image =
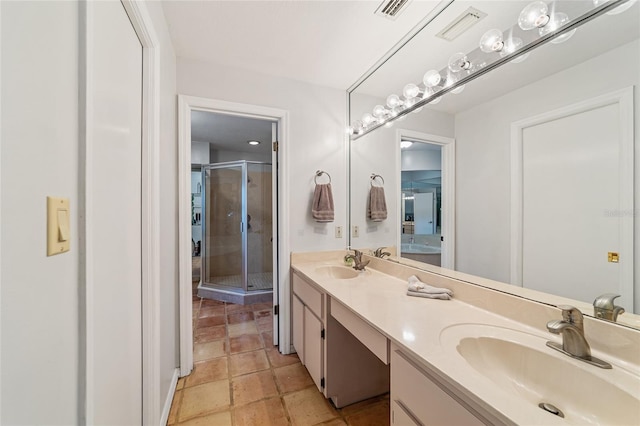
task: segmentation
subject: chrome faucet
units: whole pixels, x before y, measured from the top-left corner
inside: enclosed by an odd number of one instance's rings
[[[354,254],[347,254],[344,258],[345,261],[352,259],[354,262],[354,266],[352,267],[356,270],[365,270],[365,266],[369,264],[370,260],[367,260],[363,262],[362,259],[362,255],[363,253],[358,250],[354,250]]]
[[[373,255],[378,258],[384,258],[384,256],[391,256],[391,254],[390,252],[382,251],[387,247],[379,247],[374,251]]]
[[[549,341],[545,344],[550,347],[572,357],[600,367],[609,369],[612,368],[610,364],[592,356],[590,347],[584,335],[583,316],[581,312],[576,308],[568,305],[561,305],[557,306],[562,310],[562,320],[552,320],[547,323],[547,328],[549,332],[562,335],[562,345]]]
[[[625,312],[624,308],[619,306],[615,306],[614,301],[615,297],[616,298],[621,296],[616,294],[610,293],[606,293],[599,296],[595,299],[593,303],[594,309],[594,317],[616,322],[619,315]]]

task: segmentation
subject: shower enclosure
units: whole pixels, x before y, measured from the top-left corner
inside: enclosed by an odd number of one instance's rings
[[[202,204],[202,233],[203,231],[201,283],[198,287],[198,295],[202,297],[235,303],[244,304],[272,301],[273,281],[273,251],[272,166],[268,163],[245,161],[236,161],[202,166],[203,197]]]

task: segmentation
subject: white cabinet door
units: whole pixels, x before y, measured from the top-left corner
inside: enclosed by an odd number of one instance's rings
[[[304,306],[298,297],[293,296],[292,311],[292,318],[293,340],[293,345],[303,365],[305,365],[304,348]]]
[[[323,358],[322,353],[323,347],[321,335],[323,327],[321,322],[305,305],[304,310],[304,349],[305,365],[307,369],[319,390],[322,392],[321,380],[323,377]]]

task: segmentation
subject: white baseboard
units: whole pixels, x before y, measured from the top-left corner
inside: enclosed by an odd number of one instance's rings
[[[170,411],[172,403],[175,393],[179,376],[179,368],[176,368],[174,371],[169,390],[162,412],[160,425],[165,425],[167,424]]]

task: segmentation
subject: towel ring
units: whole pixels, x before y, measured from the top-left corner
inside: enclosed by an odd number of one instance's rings
[[[378,178],[382,181],[382,185],[386,184],[385,183],[384,179],[381,175],[377,174],[372,174],[370,178],[371,180],[370,184],[372,185],[370,186],[374,186],[375,179]]]
[[[324,174],[329,178],[329,183],[331,183],[331,176],[326,172],[321,170],[317,170],[315,174],[314,181],[314,182],[316,185],[318,184],[317,179]]]

